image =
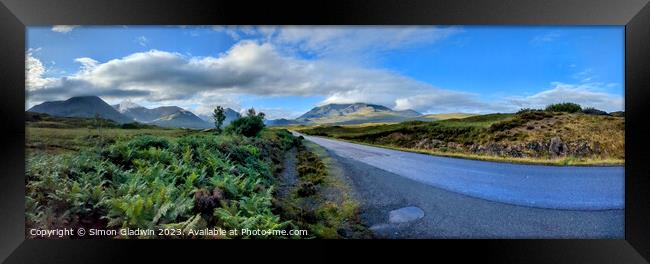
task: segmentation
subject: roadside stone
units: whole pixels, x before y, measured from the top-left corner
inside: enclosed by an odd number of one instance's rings
[[[568,148],[566,144],[558,137],[555,137],[551,139],[549,147],[549,154],[553,157],[563,156],[567,154]]]
[[[411,207],[406,207],[390,211],[389,216],[389,223],[395,224],[396,223],[404,223],[414,221],[424,217],[424,211],[418,207],[410,206]]]

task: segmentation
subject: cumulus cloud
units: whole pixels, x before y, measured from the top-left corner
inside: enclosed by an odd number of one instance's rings
[[[216,96],[233,96],[245,94],[268,96],[322,96],[326,99],[321,103],[341,103],[364,102],[382,104],[392,107],[396,106],[396,99],[425,93],[430,94],[453,94],[457,92],[437,88],[386,70],[338,65],[326,61],[298,59],[280,54],[271,44],[244,41],[235,45],[229,50],[215,57],[188,57],[178,53],[153,50],[137,53],[102,63],[90,58],[79,58],[75,60],[81,64],[79,72],[59,79],[56,86],[32,92],[30,96],[36,99],[40,99],[57,94],[61,97],[68,97],[83,94],[94,94],[114,97],[141,96],[152,102],[159,101],[188,100],[194,98],[212,98]],[[422,104],[414,103],[414,98],[398,102],[409,102],[415,109],[425,109]]]
[[[80,27],[77,25],[54,25],[51,30],[54,32],[61,33],[68,33],[72,31],[75,28]]]
[[[47,70],[41,61],[34,56],[32,50],[30,50],[26,53],[25,70],[26,83],[26,88],[28,91],[41,89],[52,85],[56,82],[56,78],[48,78],[44,77]]]
[[[509,101],[514,105],[524,108],[543,108],[549,104],[565,102],[572,102],[577,103],[584,107],[593,107],[607,111],[618,111],[624,109],[624,97],[610,94],[602,91],[605,85],[598,83],[569,84],[558,82],[551,83],[552,88],[535,94],[530,96],[522,97],[512,97]]]

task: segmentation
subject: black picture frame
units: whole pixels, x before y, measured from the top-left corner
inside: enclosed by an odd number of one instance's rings
[[[422,24],[439,25],[625,25],[625,70],[626,150],[625,174],[626,181],[625,240],[423,240],[427,248],[436,248],[438,256],[449,254],[457,258],[474,257],[501,263],[645,263],[650,257],[650,161],[650,130],[647,124],[647,105],[650,100],[650,5],[647,0],[581,0],[557,1],[521,0],[517,1],[495,0],[471,1],[381,0],[369,1],[353,0],[305,1],[300,3],[267,1],[203,1],[193,0],[164,2],[152,0],[129,1],[123,0],[0,0],[0,49],[3,53],[0,60],[0,109],[5,136],[1,137],[2,156],[0,166],[0,259],[8,263],[81,262],[99,263],[120,261],[132,254],[148,253],[148,260],[165,259],[180,246],[194,248],[188,252],[217,253],[218,249],[255,248],[255,254],[246,254],[245,258],[266,257],[274,252],[268,244],[283,248],[284,254],[304,247],[313,250],[325,250],[308,241],[281,241],[276,243],[244,241],[159,241],[73,240],[24,240],[25,152],[24,98],[25,26],[61,24],[74,25],[190,25],[216,24],[249,25],[291,25],[295,24],[362,25]],[[352,247],[351,241],[320,242],[338,248],[334,258],[341,251],[352,251],[358,244],[367,243],[370,247],[391,248],[400,243],[419,244],[412,241],[356,241]],[[453,254],[445,248],[468,250],[469,254]],[[365,254],[380,254],[381,250],[361,250]],[[306,261],[324,260],[327,256],[322,257],[306,259]],[[433,252],[429,249],[422,252],[428,255]]]

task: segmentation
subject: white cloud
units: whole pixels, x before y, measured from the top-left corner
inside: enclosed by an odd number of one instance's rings
[[[83,58],[78,58],[73,61],[80,63],[82,65],[81,68],[81,73],[88,73],[95,69],[99,64],[99,62],[91,58],[85,57],[81,57]]]
[[[584,70],[573,75],[573,78],[578,79],[580,82],[585,83],[593,81],[597,76],[595,76],[592,69],[590,68],[588,68]]]
[[[295,52],[299,51],[309,53],[321,57],[333,57],[339,60],[344,59],[358,59],[358,57],[370,57],[373,53],[413,47],[424,44],[434,43],[462,31],[459,27],[408,26],[344,26],[258,26],[214,26],[214,30],[225,33],[235,40],[245,39],[262,41],[271,43],[286,50]]]
[[[361,52],[369,52],[384,51],[411,47],[423,44],[433,43],[459,32],[460,28],[450,27],[443,28],[430,26],[386,27],[360,26],[350,27],[323,26],[317,27],[294,26],[281,27],[275,41],[281,43],[295,45],[301,50],[315,53],[321,55],[346,54]]]
[[[80,27],[77,25],[54,25],[51,30],[54,32],[61,33],[68,33],[72,31],[75,28]]]
[[[135,40],[140,46],[145,47],[146,47],[148,43],[148,39],[144,36],[140,36]]]
[[[39,50],[29,50],[26,54],[25,68],[26,88],[29,91],[41,89],[45,88],[52,85],[56,82],[56,78],[49,78],[43,77],[47,70],[46,68],[40,60],[33,56],[33,52],[37,51]]]
[[[601,110],[610,111],[618,111],[624,109],[624,97],[602,92],[603,85],[598,83],[569,84],[558,82],[551,83],[552,88],[530,96],[522,97],[512,97],[509,101],[514,105],[524,108],[543,108],[549,104],[567,102],[571,102],[579,104],[583,107],[594,107]]]

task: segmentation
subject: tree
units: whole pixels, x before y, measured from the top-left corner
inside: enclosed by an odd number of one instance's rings
[[[221,128],[226,117],[224,108],[220,106],[218,106],[214,109],[213,116],[217,133],[221,133],[222,129]]]

